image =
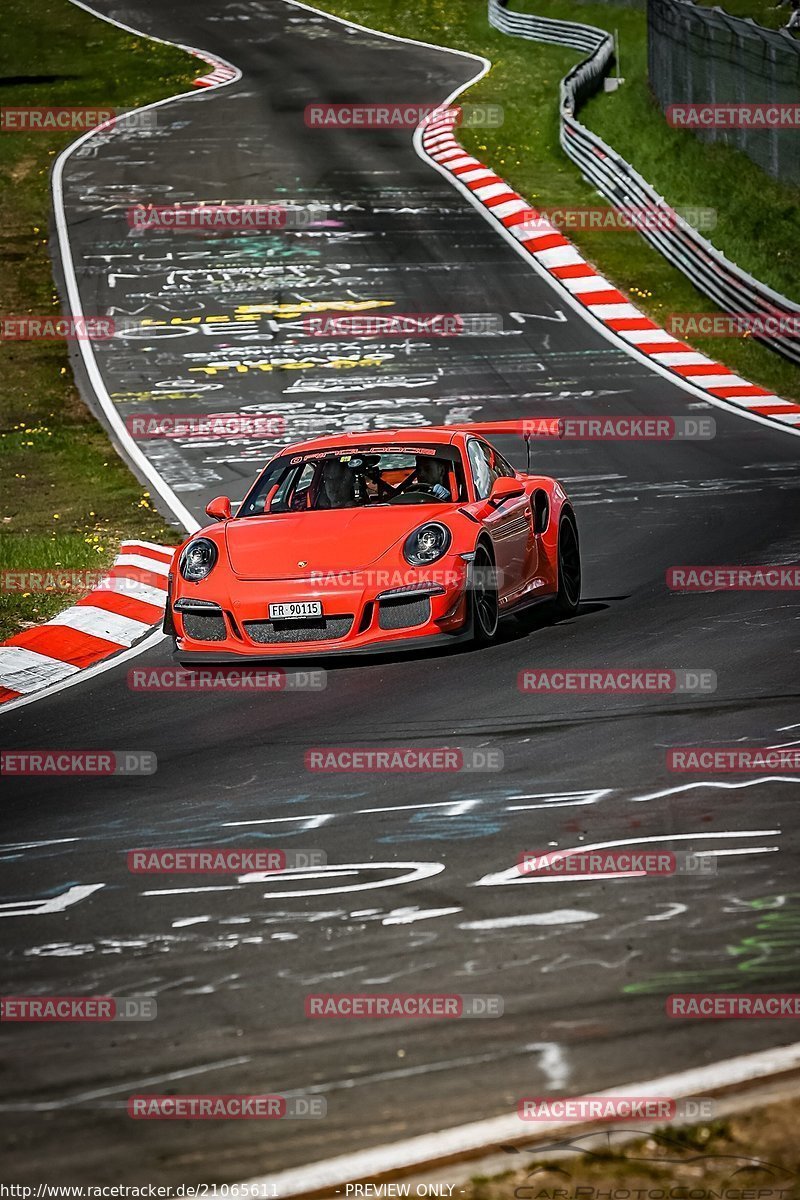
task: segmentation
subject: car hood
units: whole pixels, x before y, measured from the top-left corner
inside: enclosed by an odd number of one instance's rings
[[[447,518],[449,514],[439,505],[424,505],[299,512],[237,519],[225,523],[225,541],[231,568],[238,577],[249,580],[299,579],[315,574],[367,568],[382,558],[394,545],[427,520]]]

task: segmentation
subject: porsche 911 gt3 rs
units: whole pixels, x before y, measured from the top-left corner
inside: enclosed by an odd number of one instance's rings
[[[573,507],[556,479],[516,471],[490,442],[471,428],[424,427],[378,433],[340,434],[307,441],[282,450],[263,470],[234,515],[228,497],[212,499],[206,510],[215,523],[194,534],[176,551],[171,570],[164,628],[174,639],[176,658],[182,663],[240,661],[302,655],[410,650],[469,639],[486,644],[495,637],[500,619],[512,614],[524,622],[534,606],[547,599],[558,618],[575,615],[580,601],[581,573],[578,533]]]

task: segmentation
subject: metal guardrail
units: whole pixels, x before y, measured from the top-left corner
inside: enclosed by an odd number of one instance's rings
[[[614,58],[613,35],[597,27],[517,13],[507,8],[507,0],[488,0],[488,23],[507,35],[567,46],[587,52],[588,56],[568,73],[560,82],[560,143],[566,155],[581,168],[582,173],[615,208],[645,210],[655,218],[638,227],[638,233],[722,309],[732,315],[755,314],[766,319],[800,323],[800,306],[746,273],[686,222],[626,160],[576,118],[582,103],[599,88]],[[752,334],[791,361],[800,363],[800,340],[794,336]]]

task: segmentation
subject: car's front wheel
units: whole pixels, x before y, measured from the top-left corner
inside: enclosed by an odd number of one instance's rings
[[[562,514],[559,525],[558,544],[558,588],[555,604],[556,615],[560,618],[573,617],[578,611],[581,595],[581,561],[577,526],[574,516],[569,510]]]
[[[471,607],[474,642],[479,645],[489,644],[496,637],[499,621],[499,601],[495,566],[485,545],[479,544],[476,550],[471,573]]]

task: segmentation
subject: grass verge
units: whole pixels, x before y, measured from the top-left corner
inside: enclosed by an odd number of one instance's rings
[[[13,570],[98,569],[109,563],[120,540],[131,537],[175,543],[177,537],[154,508],[149,497],[111,447],[105,431],[83,405],[72,380],[65,345],[56,341],[22,342],[1,342],[3,387],[0,393],[0,470],[3,480],[0,568]],[[182,51],[125,34],[64,0],[5,0],[0,28],[0,60],[7,64],[0,99],[4,108],[50,106],[131,108],[188,89],[203,66]],[[76,133],[8,131],[0,133],[0,202],[4,215],[0,239],[0,314],[59,314],[46,242],[50,207],[49,172],[56,155],[76,137]],[[0,589],[0,639],[55,614],[82,593],[57,592],[27,594]]]
[[[739,18],[749,18],[761,25],[774,30],[784,28],[788,23],[792,8],[787,4],[780,6],[776,5],[774,0],[725,0],[724,4],[720,5],[726,13]],[[716,7],[714,0],[700,0],[706,7]]]
[[[710,240],[743,268],[793,299],[800,299],[800,191],[773,182],[737,150],[700,144],[691,132],[671,130],[651,97],[646,80],[646,17],[642,11],[603,4],[577,4],[559,0],[515,0],[515,8],[547,16],[584,22],[619,32],[625,85],[615,93],[598,95],[584,109],[584,119],[661,191],[670,204],[715,208],[719,218]],[[320,7],[371,27],[486,55],[494,65],[488,75],[465,94],[470,101],[499,103],[504,106],[505,122],[497,129],[462,129],[462,144],[497,170],[532,203],[544,208],[608,207],[564,155],[558,142],[558,81],[581,56],[578,52],[509,37],[489,28],[484,0],[411,0],[399,7],[390,0],[322,0]],[[568,233],[583,254],[657,322],[671,314],[720,311],[634,232],[575,229]],[[754,382],[787,397],[800,399],[800,370],[748,337],[726,338],[691,337],[691,344]]]
[[[576,1137],[570,1149],[537,1159],[535,1149],[508,1156],[513,1168],[494,1178],[475,1176],[462,1192],[464,1200],[665,1200],[798,1200],[800,1196],[800,1100],[781,1101],[692,1127],[668,1127],[623,1144],[624,1124],[610,1126],[603,1145],[598,1140],[589,1152],[586,1138]],[[551,1140],[570,1141],[569,1132]]]

